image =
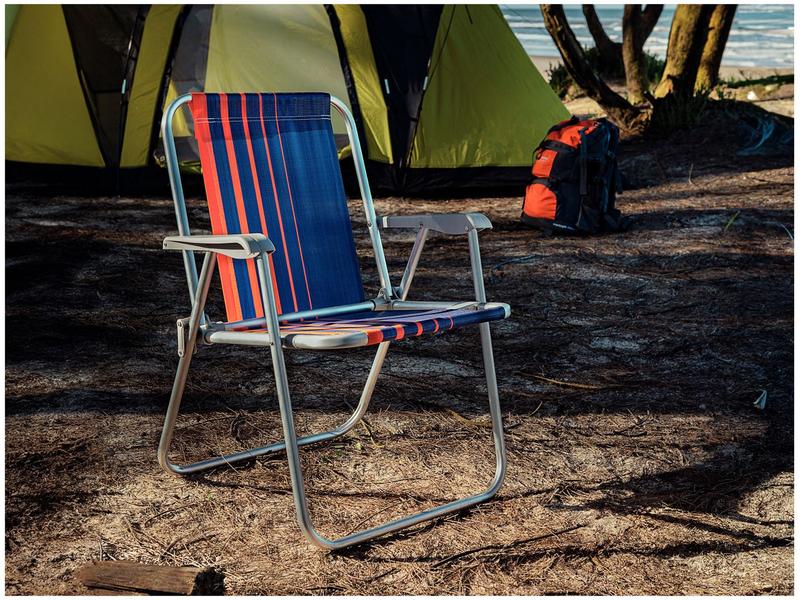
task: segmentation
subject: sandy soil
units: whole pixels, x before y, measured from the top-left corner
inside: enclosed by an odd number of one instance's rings
[[[729,88],[723,84],[720,88],[726,97],[749,102],[766,110],[790,117],[794,116],[794,88],[793,84],[773,84],[765,85],[759,84],[734,88]],[[725,81],[757,80],[775,75],[793,74],[793,68],[749,67],[723,65],[720,69],[720,80]],[[604,110],[592,99],[585,97],[577,97],[565,103],[572,114],[599,116],[604,114]],[[532,60],[542,75],[547,79],[549,70],[561,64],[561,58],[554,57],[530,56]],[[619,94],[625,95],[625,82],[608,81],[610,87]]]
[[[789,74],[793,72],[793,68],[779,67],[756,67],[729,65],[722,65],[720,68],[720,77],[723,79],[756,79],[778,74]],[[563,60],[559,57],[530,56],[532,61],[543,75],[550,69],[561,64]]]
[[[18,185],[7,189],[6,540],[6,592],[12,594],[81,594],[74,570],[98,557],[177,565],[212,565],[224,572],[227,594],[791,594],[793,590],[793,291],[793,171],[791,158],[736,158],[733,141],[699,128],[683,142],[628,144],[623,165],[628,179],[648,186],[626,192],[619,206],[638,221],[629,233],[584,239],[550,238],[519,225],[519,198],[438,201],[387,199],[378,201],[379,214],[479,210],[490,215],[496,228],[481,235],[488,295],[512,304],[512,318],[493,326],[509,458],[508,480],[494,502],[345,553],[324,553],[306,543],[294,522],[287,468],[279,457],[186,480],[165,475],[156,465],[155,450],[177,357],[173,320],[188,311],[180,257],[160,250],[160,239],[175,229],[167,198],[86,198],[52,187]],[[492,464],[476,329],[393,345],[366,424],[335,443],[302,450],[314,518],[325,535],[340,534],[480,489],[490,479]],[[204,348],[196,357],[176,444],[177,460],[251,447],[278,438],[279,422],[266,350]],[[331,354],[287,353],[300,432],[319,431],[345,419],[365,376],[371,350]],[[430,240],[411,298],[470,297],[466,242],[460,238]],[[400,273],[413,239],[409,233],[391,233],[385,242],[391,270]],[[375,280],[363,234],[358,245],[370,290]],[[204,228],[203,203],[194,198],[190,216]],[[763,390],[769,395],[764,411],[752,406]],[[351,204],[358,228],[364,228],[355,202]]]

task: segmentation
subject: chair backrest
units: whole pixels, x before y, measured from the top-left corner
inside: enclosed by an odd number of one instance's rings
[[[364,292],[331,124],[330,95],[319,93],[284,93],[248,94],[193,93],[189,104],[194,121],[213,234],[262,233],[268,236],[276,248],[271,260],[278,314],[325,308],[364,301]],[[264,313],[254,261],[219,257],[219,269],[228,320],[233,321],[262,317]]]

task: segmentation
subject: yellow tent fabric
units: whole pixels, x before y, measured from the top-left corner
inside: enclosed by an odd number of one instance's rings
[[[79,81],[62,9],[59,5],[25,5],[20,7],[6,53],[6,159],[26,162],[94,166],[104,166]]]
[[[516,38],[496,5],[446,5],[443,10],[432,56],[428,86],[423,99],[420,119],[413,144],[410,167],[447,168],[493,166],[530,166],[532,150],[553,124],[568,117],[569,113],[535,67]]]
[[[184,106],[176,113],[173,123],[173,132],[176,137],[190,137],[193,135],[188,117],[189,113],[188,108]],[[168,87],[165,102],[165,107],[168,106],[180,96],[173,81],[171,81]]]
[[[181,10],[180,5],[154,5],[148,13],[143,34],[129,101],[124,132],[121,167],[132,167],[145,166],[148,162],[148,152],[158,96],[162,81],[175,22]]]
[[[327,91],[347,102],[357,97],[368,159],[386,165],[399,165],[404,157],[393,156],[390,122],[399,115],[390,115],[375,53],[385,51],[380,39],[371,39],[364,11],[359,5],[335,5],[335,18],[321,5],[221,5],[186,12],[193,29],[175,29],[184,5],[151,5],[147,12],[137,54],[125,117],[120,165],[127,168],[151,165],[153,125],[163,107],[157,106],[162,87],[173,35],[181,35],[182,81],[168,81],[166,103],[189,90],[220,91]],[[408,168],[455,169],[466,167],[523,167],[531,164],[531,150],[553,124],[569,114],[536,69],[495,5],[444,5],[439,19],[418,124],[412,138]],[[101,167],[105,166],[82,85],[61,5],[6,6],[6,158],[15,161]],[[191,128],[181,112],[174,128],[178,137],[190,136]],[[345,58],[355,87],[348,91],[342,67]],[[334,116],[334,132],[344,134],[344,123]],[[337,48],[336,20],[342,44]],[[191,138],[183,145],[191,156]],[[385,55],[376,56],[385,70]]]
[[[271,5],[267,8],[257,5],[221,5],[215,6],[212,19],[205,87],[207,92],[276,91],[298,92],[326,90],[349,104],[347,91],[329,19],[322,5]],[[344,122],[336,119],[333,124],[335,133],[345,133]]]
[[[371,45],[367,31],[366,23],[362,10],[356,5],[336,5],[335,8],[346,50],[347,57],[354,81],[366,139],[368,155],[370,159],[384,163],[392,163],[393,161],[387,111]]]

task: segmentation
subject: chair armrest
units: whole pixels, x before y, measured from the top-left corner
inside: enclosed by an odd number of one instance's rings
[[[492,224],[488,217],[480,213],[450,213],[448,214],[433,214],[402,216],[386,216],[381,218],[381,227],[386,228],[424,228],[445,234],[455,235],[467,233],[472,230],[492,229]]]
[[[236,234],[238,235],[176,236],[166,237],[163,242],[163,249],[172,250],[210,252],[221,254],[236,259],[246,259],[253,258],[265,252],[272,253],[275,249],[271,241],[264,234]]]

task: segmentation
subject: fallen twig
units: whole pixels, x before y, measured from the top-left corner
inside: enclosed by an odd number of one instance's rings
[[[381,573],[371,577],[365,579],[363,583],[370,583],[382,578],[393,573],[399,569],[397,567],[393,567]]]
[[[489,276],[491,280],[494,276],[496,271],[500,271],[505,266],[511,264],[523,263],[538,257],[541,254],[532,254],[524,256],[506,260],[496,264],[489,268]]]
[[[519,540],[506,544],[492,544],[464,551],[444,558],[432,564],[433,569],[485,550],[506,550],[537,541],[566,533],[585,527],[587,523],[582,523],[555,531]]]
[[[170,508],[160,512],[150,517],[143,522],[142,526],[146,526],[151,522],[161,516],[188,508],[196,505],[200,502],[191,502],[186,504],[175,507]]]
[[[456,411],[447,407],[442,408],[446,413],[451,415],[453,417],[458,421],[470,427],[492,428],[490,423],[488,423],[479,421],[475,419],[470,419],[462,415]]]
[[[723,233],[727,232],[730,227],[737,218],[739,215],[741,211],[737,210],[729,219],[724,227]]]
[[[160,558],[163,559],[167,554],[171,554],[172,549],[179,543],[183,541],[184,548],[186,548],[190,545],[198,542],[210,539],[217,536],[218,532],[212,532],[199,535],[187,540],[183,537],[176,538],[163,550]]]
[[[624,386],[614,383],[604,385],[586,384],[570,382],[552,379],[543,376],[522,372],[521,375],[531,377],[551,384],[582,389],[600,390],[612,388],[619,388]]]

